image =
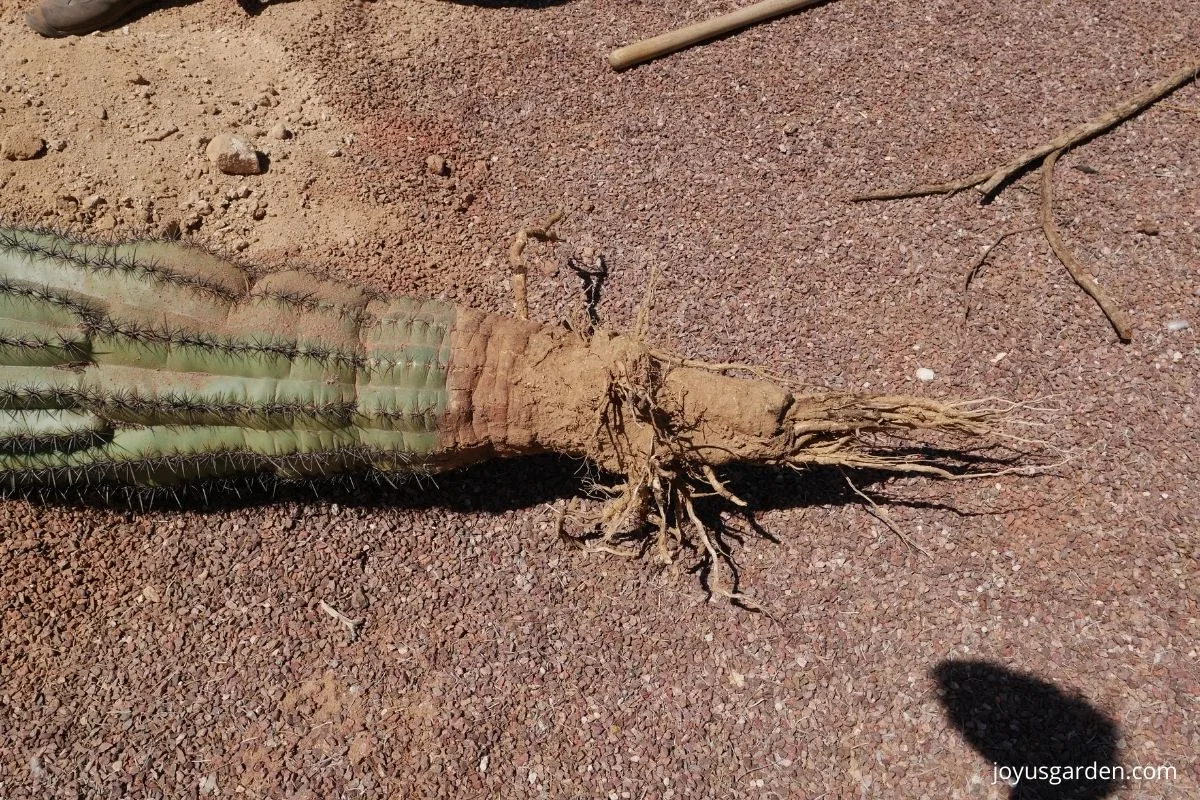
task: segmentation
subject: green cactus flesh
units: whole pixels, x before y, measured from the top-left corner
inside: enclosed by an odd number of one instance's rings
[[[208,253],[170,242],[82,243],[51,233],[0,227],[0,483],[13,487],[25,485],[132,484],[151,487],[261,472],[295,478],[362,470],[418,472],[438,442],[437,424],[448,403],[446,380],[455,310],[452,304],[412,298],[382,298],[359,289],[294,271],[258,277]]]

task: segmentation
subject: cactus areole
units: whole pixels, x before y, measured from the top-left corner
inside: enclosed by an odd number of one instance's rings
[[[150,488],[258,474],[295,479],[351,472],[420,473],[446,470],[492,458],[551,452],[581,457],[646,487],[662,474],[701,475],[730,462],[787,464],[832,463],[930,472],[925,465],[878,455],[870,435],[925,428],[976,436],[990,431],[990,413],[905,397],[794,393],[770,380],[735,378],[648,347],[639,337],[599,332],[589,336],[432,300],[387,296],[297,270],[261,274],[195,248],[161,241],[81,242],[50,232],[0,227],[0,483],[9,488],[125,485]]]

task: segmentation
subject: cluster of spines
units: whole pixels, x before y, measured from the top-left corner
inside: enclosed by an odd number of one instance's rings
[[[347,352],[319,344],[264,336],[226,337],[206,332],[193,331],[162,325],[152,325],[116,320],[106,317],[84,328],[88,335],[127,339],[138,343],[196,348],[237,357],[259,355],[292,361],[301,358],[309,358],[327,365],[348,368],[360,367],[365,361],[361,354]]]
[[[253,289],[243,302],[256,303],[270,303],[289,310],[297,310],[311,313],[316,312],[328,313],[339,319],[347,321],[358,327],[370,324],[376,319],[361,307],[322,300],[310,292],[295,292],[279,290],[267,290]]]
[[[365,369],[387,371],[428,365],[434,369],[444,371],[448,365],[441,357],[429,362],[418,359],[400,359],[349,352],[317,343],[261,336],[234,337],[181,329],[164,325],[153,325],[113,320],[106,316],[85,321],[81,328],[86,335],[125,339],[144,344],[192,347],[226,355],[233,358],[255,355],[291,361],[301,358],[308,358],[327,366],[349,369]]]
[[[266,472],[286,481],[289,475],[299,478],[330,476],[342,473],[414,475],[422,470],[412,454],[355,445],[314,452],[297,453],[279,456],[231,448],[215,448],[210,450],[179,452],[138,459],[120,460],[101,457],[85,464],[68,466],[39,466],[33,463],[26,467],[8,470],[8,489],[12,491],[29,482],[54,489],[88,489],[108,485],[143,486],[149,488],[184,484],[193,479],[202,480],[253,476]],[[170,475],[174,480],[166,481],[152,479],[163,474]],[[385,469],[379,465],[398,462],[398,467]]]
[[[0,410],[16,411],[56,409],[173,420],[171,424],[191,424],[199,417],[311,419],[337,426],[350,425],[356,418],[423,423],[431,430],[436,423],[438,409],[431,404],[409,409],[374,409],[364,412],[356,402],[319,403],[279,401],[255,403],[224,398],[219,395],[201,398],[171,391],[149,397],[130,390],[110,392],[66,387],[31,388],[20,386],[0,386]]]
[[[210,509],[214,503],[228,505],[280,499],[280,493],[299,492],[315,497],[341,492],[351,497],[376,496],[375,491],[365,495],[360,491],[360,483],[394,490],[411,481],[421,485],[430,472],[419,464],[412,464],[401,470],[368,469],[357,472],[347,472],[294,478],[259,472],[227,477],[214,477],[202,482],[152,486],[104,481],[62,483],[54,485],[0,479],[0,500],[21,498],[45,504],[77,501],[89,504],[102,503],[113,508],[137,508],[143,511],[164,506],[182,508],[198,502],[202,508]]]
[[[104,312],[69,294],[46,287],[19,283],[0,277],[0,295],[5,295],[26,298],[60,308],[75,316],[84,324],[99,322],[104,316]]]
[[[14,336],[0,333],[0,347],[35,350],[44,350],[53,349],[62,350],[66,356],[71,357],[78,362],[87,362],[90,358],[90,349],[82,342],[66,338],[61,335],[47,336],[30,335],[24,336]]]
[[[104,446],[112,441],[112,431],[71,431],[64,433],[25,433],[11,434],[0,438],[0,455],[21,456],[32,456],[49,451],[60,452],[71,452]]]
[[[53,259],[94,273],[119,272],[193,290],[239,307],[259,303],[274,303],[299,310],[327,312],[353,322],[361,337],[372,327],[397,326],[432,357],[404,356],[407,346],[396,355],[367,355],[324,345],[264,335],[236,337],[116,319],[69,291],[0,277],[0,295],[21,297],[60,308],[75,318],[83,342],[71,340],[70,335],[0,335],[0,347],[68,349],[77,363],[56,366],[104,366],[93,361],[88,338],[124,339],[145,344],[196,348],[233,357],[264,356],[288,360],[311,359],[321,364],[377,373],[408,369],[447,370],[448,321],[442,314],[429,318],[417,308],[426,301],[413,301],[414,313],[369,314],[361,304],[328,302],[311,293],[255,288],[254,270],[243,268],[245,291],[233,291],[220,284],[142,256],[131,246],[78,244],[50,230],[17,231],[0,228],[0,250],[8,249],[33,259]],[[153,487],[154,472],[203,477],[210,485],[233,474],[231,485],[256,478],[276,484],[322,476],[330,470],[362,471],[391,484],[393,476],[418,475],[426,467],[402,448],[373,449],[365,446],[277,456],[248,451],[192,451],[125,461],[102,451],[112,433],[88,432],[17,434],[3,438],[0,452],[29,457],[27,465],[7,470],[11,491],[49,486],[54,492],[124,485],[127,497],[178,491],[173,487]],[[197,397],[179,393],[144,394],[62,386],[0,385],[0,408],[13,411],[47,409],[87,411],[116,421],[117,428],[144,424],[172,427],[220,418],[236,425],[239,419],[282,422],[303,418],[333,429],[377,421],[406,422],[427,432],[436,429],[438,410],[435,404],[409,409],[360,409],[357,403],[253,402],[216,396]],[[91,448],[99,448],[94,460],[71,466],[51,465],[36,456]],[[363,291],[364,303],[387,300],[382,293]],[[253,477],[262,468],[283,473]],[[230,312],[228,304],[213,311]]]
[[[24,237],[12,229],[0,227],[0,248],[18,252],[30,258],[42,258],[58,260],[95,273],[118,272],[147,278],[166,285],[182,287],[230,301],[238,299],[236,293],[221,285],[198,276],[168,268],[157,259],[118,255],[117,246],[89,245],[96,250],[79,252],[76,248],[81,244],[52,231],[36,230],[27,232],[51,240],[48,246],[34,239]]]

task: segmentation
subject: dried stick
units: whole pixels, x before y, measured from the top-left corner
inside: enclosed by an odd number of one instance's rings
[[[1054,167],[1063,150],[1055,150],[1046,156],[1041,168],[1041,223],[1044,234],[1054,253],[1078,285],[1094,299],[1109,320],[1122,342],[1130,342],[1132,333],[1132,326],[1127,315],[1104,289],[1079,264],[1063,242],[1054,222],[1052,206]]]
[[[529,320],[527,294],[527,275],[528,269],[523,257],[523,252],[531,238],[544,242],[560,241],[551,229],[566,216],[565,210],[558,209],[540,225],[522,228],[518,231],[509,251],[509,261],[512,274],[515,313],[518,319]]]
[[[620,71],[767,20],[829,1],[827,0],[761,0],[744,8],[622,47],[609,53],[608,62],[614,70]]]
[[[323,600],[320,600],[319,605],[320,609],[326,614],[340,623],[346,630],[351,642],[356,641],[358,636],[359,630],[363,623],[359,620],[353,620]]]
[[[843,469],[843,476],[853,492],[869,504],[872,515],[882,522],[905,544],[912,549],[922,553],[927,557],[931,557],[928,551],[910,539],[885,511],[872,498],[857,487]]]
[[[981,254],[976,260],[968,271],[966,276],[964,289],[969,289],[972,282],[982,270],[988,259],[992,253],[1004,240],[1013,235],[1030,232],[1039,229],[1035,227],[1024,228],[1007,231],[999,235]]]
[[[854,202],[897,199],[939,194],[952,194],[975,186],[984,198],[991,196],[999,187],[1024,168],[1056,151],[1064,150],[1094,137],[1129,119],[1150,105],[1195,79],[1200,72],[1200,59],[1139,93],[1130,97],[1102,115],[1079,125],[1042,144],[1021,153],[1006,164],[990,168],[956,181],[938,184],[922,185],[906,189],[878,191],[853,197]]]

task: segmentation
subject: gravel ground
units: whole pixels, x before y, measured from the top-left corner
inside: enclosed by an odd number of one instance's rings
[[[985,207],[972,195],[851,205],[855,192],[966,175],[1049,137],[1197,58],[1200,7],[1193,3],[839,0],[618,76],[602,61],[609,48],[737,6],[724,0],[688,4],[306,0],[244,9],[224,0],[154,9],[124,28],[78,40],[44,41],[26,31],[14,2],[0,8],[0,132],[22,127],[48,143],[41,159],[0,162],[0,213],[105,235],[170,230],[257,262],[300,261],[383,289],[443,296],[498,312],[509,308],[504,253],[515,228],[563,205],[576,210],[561,228],[571,243],[536,249],[531,311],[549,321],[579,311],[578,279],[560,264],[588,246],[605,253],[613,273],[601,312],[610,327],[631,326],[653,265],[660,269],[652,336],[693,356],[761,363],[831,388],[1038,401],[1052,441],[1073,457],[1050,475],[947,484],[864,480],[919,550],[905,545],[833,474],[738,473],[732,487],[755,501],[754,521],[727,518],[744,585],[771,609],[774,619],[709,600],[696,573],[574,551],[553,538],[551,505],[581,490],[575,463],[494,464],[403,489],[228,499],[218,507],[143,512],[11,499],[0,508],[0,797],[825,797],[1002,798],[992,763],[1171,765],[1168,780],[1017,786],[1011,797],[1198,797],[1200,682],[1197,669],[1200,439],[1196,432],[1200,307],[1200,86],[1193,85],[1059,162],[1055,207],[1065,240],[1135,319],[1134,342],[1123,346],[1034,232],[1009,237],[966,293],[962,276],[999,233],[1037,224],[1036,176],[1025,176]],[[226,130],[250,136],[271,159],[264,176],[216,175],[203,155],[207,139]],[[321,604],[361,622],[354,638]]]

